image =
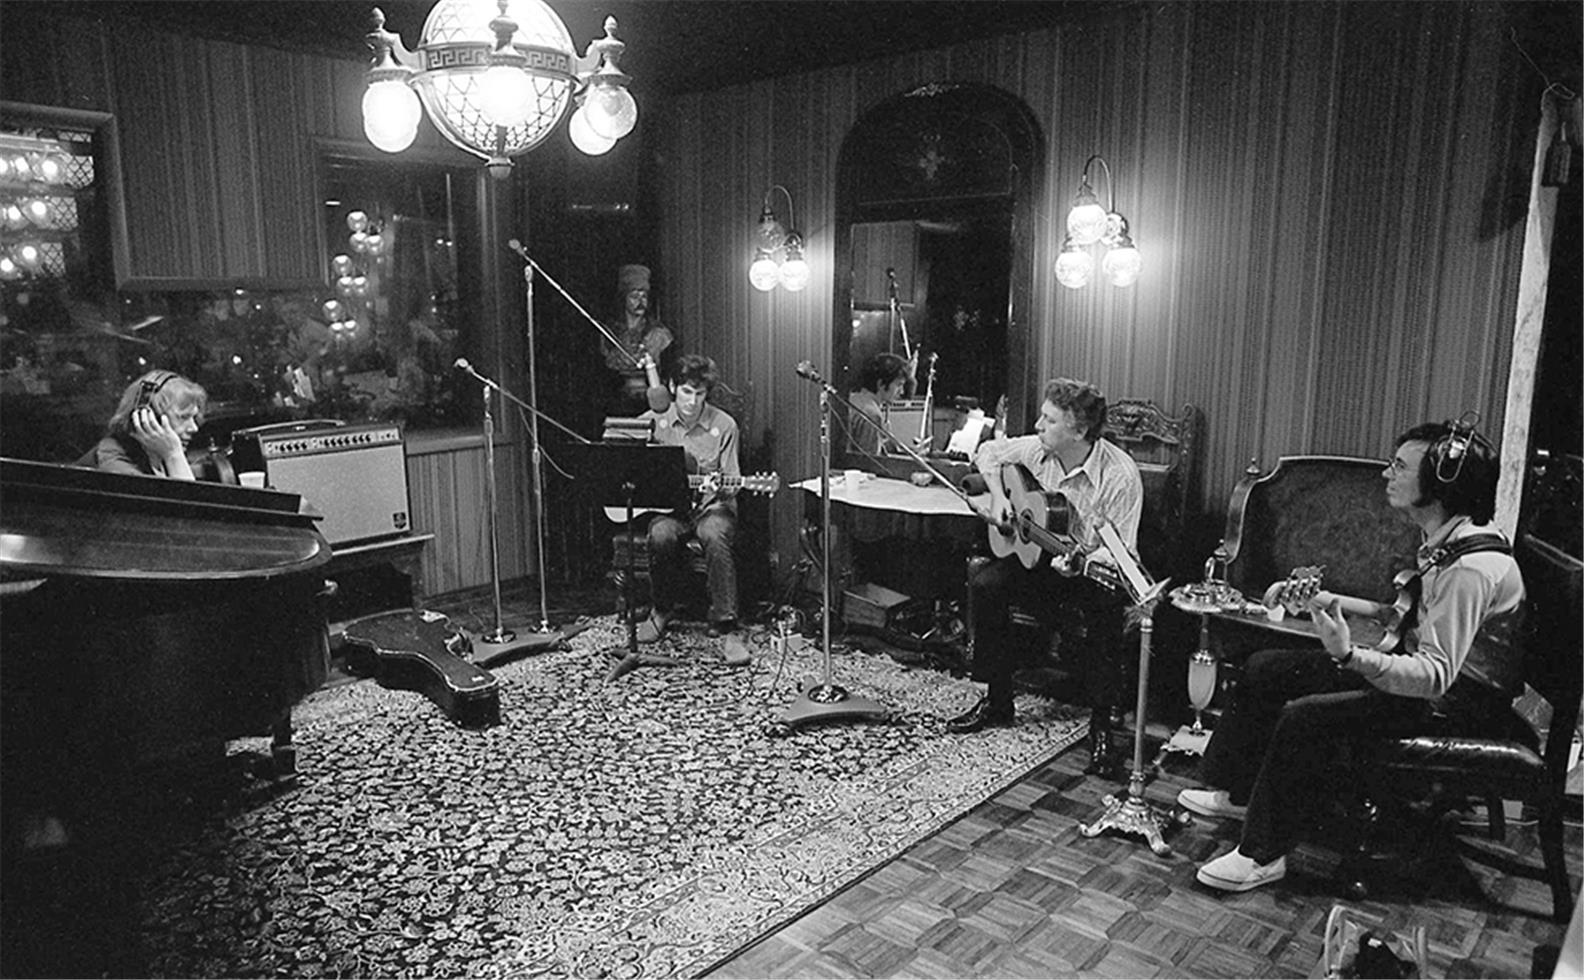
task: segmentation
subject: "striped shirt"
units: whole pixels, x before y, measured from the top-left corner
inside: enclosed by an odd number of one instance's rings
[[[1069,472],[1055,455],[1047,453],[1037,434],[984,442],[975,458],[976,469],[992,478],[998,477],[1000,466],[1007,463],[1021,463],[1031,472],[1046,491],[1059,491],[1067,498],[1072,508],[1074,519],[1069,525],[1069,533],[1086,548],[1098,546],[1097,527],[1100,520],[1110,520],[1128,547],[1136,551],[1143,496],[1143,485],[1137,465],[1127,452],[1103,438],[1095,442],[1083,464]]]

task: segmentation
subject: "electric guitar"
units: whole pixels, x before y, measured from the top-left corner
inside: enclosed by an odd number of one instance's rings
[[[1347,615],[1373,620],[1383,628],[1383,635],[1371,647],[1382,652],[1392,652],[1399,645],[1415,600],[1409,586],[1419,573],[1415,568],[1398,572],[1393,582],[1397,593],[1394,603],[1386,604],[1339,594],[1333,595],[1341,612]],[[1321,590],[1324,566],[1301,566],[1292,570],[1287,578],[1268,587],[1261,600],[1268,616],[1278,621],[1286,616],[1310,613],[1309,603]]]
[[[720,473],[688,474],[689,488],[698,494],[707,494],[723,489],[734,489],[745,492],[772,495],[779,491],[781,484],[780,476],[774,472],[749,475],[729,476]],[[623,507],[604,507],[605,515],[612,523],[623,524],[627,522],[627,510]],[[631,514],[634,518],[651,513],[671,513],[669,508],[634,508]]]

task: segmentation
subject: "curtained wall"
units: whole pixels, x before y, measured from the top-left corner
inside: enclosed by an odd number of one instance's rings
[[[1403,425],[1477,409],[1490,433],[1501,432],[1540,84],[1508,40],[1508,18],[1524,16],[1523,4],[1407,3],[1178,3],[1123,8],[1082,23],[683,97],[651,119],[661,208],[660,251],[667,318],[680,322],[694,347],[717,358],[728,381],[753,383],[753,440],[770,440],[775,466],[788,481],[817,472],[817,390],[792,374],[797,360],[831,363],[835,166],[842,139],[861,112],[887,96],[931,82],[980,82],[1022,97],[1044,128],[1046,165],[1036,203],[1035,286],[1027,327],[1029,376],[1011,382],[1033,399],[1041,379],[1058,373],[1088,378],[1115,396],[1149,397],[1170,408],[1191,401],[1206,410],[1206,543],[1211,548],[1232,486],[1252,457],[1268,467],[1282,454],[1321,452],[1380,456]],[[1066,290],[1050,273],[1064,233],[1062,223],[1084,159],[1104,154],[1116,177],[1115,198],[1147,263],[1136,287]],[[746,276],[761,196],[773,182],[789,187],[816,277],[801,294],[755,292]],[[791,561],[801,502],[784,492],[773,507],[773,538],[782,561]]]

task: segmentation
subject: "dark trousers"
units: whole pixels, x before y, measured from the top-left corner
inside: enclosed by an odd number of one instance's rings
[[[969,582],[974,624],[972,679],[987,683],[992,704],[1011,704],[1013,672],[1030,663],[1032,650],[1013,642],[1009,609],[1014,604],[1035,616],[1045,637],[1058,626],[1062,629],[1064,658],[1070,655],[1081,673],[1090,706],[1108,710],[1122,699],[1126,668],[1122,654],[1122,596],[1086,578],[1060,575],[1043,561],[1030,571],[1014,556],[994,560],[977,571]]]
[[[735,508],[730,502],[718,501],[683,520],[671,515],[656,515],[648,526],[648,543],[653,604],[657,610],[668,612],[681,603],[686,568],[685,543],[689,536],[696,536],[703,548],[706,566],[706,588],[710,599],[708,617],[714,623],[736,620],[738,613],[737,604],[738,592],[734,550],[737,522]]]
[[[1430,733],[1478,732],[1498,723],[1495,714],[1506,709],[1500,696],[1463,680],[1437,702],[1383,693],[1352,671],[1338,669],[1328,653],[1314,649],[1265,651],[1252,655],[1200,763],[1203,781],[1228,792],[1232,802],[1248,805],[1240,850],[1248,857],[1265,864],[1290,851],[1333,791],[1325,778],[1344,740],[1360,736],[1407,736]]]

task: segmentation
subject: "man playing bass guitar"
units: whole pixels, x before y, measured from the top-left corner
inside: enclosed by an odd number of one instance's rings
[[[1381,616],[1385,605],[1318,592],[1309,602],[1322,649],[1277,649],[1254,653],[1206,749],[1200,772],[1208,788],[1183,790],[1177,799],[1184,808],[1207,816],[1243,820],[1239,846],[1199,867],[1198,881],[1223,891],[1244,891],[1279,880],[1286,874],[1286,855],[1323,801],[1325,771],[1343,739],[1359,735],[1476,734],[1499,732],[1523,683],[1511,641],[1521,610],[1525,587],[1505,537],[1492,527],[1499,460],[1493,448],[1465,422],[1420,425],[1399,436],[1393,459],[1382,472],[1388,503],[1420,528],[1424,539],[1407,584],[1416,598],[1397,649],[1391,652],[1354,645],[1344,611]]]
[[[972,678],[988,685],[985,694],[971,709],[947,722],[948,731],[965,733],[1014,722],[1013,672],[1024,663],[1028,651],[1013,648],[1008,610],[1013,602],[1037,615],[1046,636],[1057,624],[1058,612],[1077,617],[1063,625],[1063,653],[1080,667],[1091,711],[1089,734],[1090,772],[1109,771],[1109,713],[1121,701],[1125,670],[1122,647],[1122,616],[1126,595],[1042,559],[1030,567],[1016,555],[1006,555],[981,568],[969,584],[975,625]],[[1098,525],[1110,521],[1130,550],[1135,548],[1144,494],[1138,466],[1123,449],[1100,437],[1107,415],[1107,400],[1097,387],[1081,381],[1059,377],[1046,384],[1035,434],[986,442],[978,450],[974,466],[985,476],[992,494],[990,521],[1006,526],[1012,517],[1002,479],[1003,469],[1018,463],[1045,491],[1058,492],[1067,500],[1067,534],[1083,552],[1098,546]]]

